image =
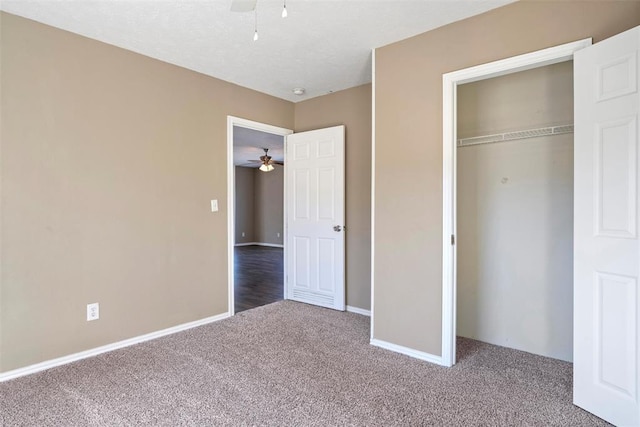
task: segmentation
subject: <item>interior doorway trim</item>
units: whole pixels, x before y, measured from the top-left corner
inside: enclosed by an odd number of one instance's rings
[[[235,281],[234,274],[235,219],[235,176],[234,153],[234,126],[236,126],[283,136],[284,137],[293,133],[293,130],[288,129],[253,121],[232,116],[227,116],[227,227],[228,235],[227,239],[228,255],[228,310],[229,316],[233,316],[235,312],[234,285]],[[286,210],[286,187],[284,190],[284,224],[286,224],[287,213]],[[283,229],[283,242],[286,242],[287,231],[285,226]],[[285,299],[287,294],[287,284],[285,277],[284,290]],[[286,245],[285,245],[284,252],[285,272],[286,270]],[[286,175],[286,157],[285,159],[285,177]]]
[[[443,75],[443,233],[442,298],[442,364],[449,367],[455,365],[456,351],[456,265],[457,265],[455,240],[456,236],[456,196],[457,192],[456,173],[457,157],[456,153],[457,105],[457,86],[463,84],[571,60],[575,52],[591,45],[593,41],[589,38],[493,62],[448,73]]]

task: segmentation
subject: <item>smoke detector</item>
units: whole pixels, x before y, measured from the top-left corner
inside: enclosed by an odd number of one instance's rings
[[[294,88],[292,91],[294,94],[299,96],[304,95],[306,91],[305,88]]]

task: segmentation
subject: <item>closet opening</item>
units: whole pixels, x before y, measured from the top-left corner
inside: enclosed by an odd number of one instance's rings
[[[458,207],[457,187],[458,147],[459,143],[468,143],[461,151],[474,146],[469,142],[487,142],[498,139],[507,141],[514,137],[529,134],[551,132],[563,130],[568,131],[558,117],[551,117],[551,122],[537,123],[533,128],[516,126],[512,122],[503,129],[497,130],[481,130],[487,134],[458,137],[458,91],[463,85],[536,69],[573,60],[575,52],[592,45],[591,39],[581,40],[443,74],[443,174],[442,273],[442,350],[440,362],[443,366],[451,366],[456,363],[457,301],[457,262],[458,240],[462,237],[458,235],[457,225]],[[499,185],[515,184],[508,175],[499,177]],[[510,267],[503,259],[497,273],[504,274]],[[546,96],[555,90],[552,86],[548,86],[543,90],[539,90]],[[516,105],[508,105],[504,110],[504,114],[516,109]],[[535,322],[548,322],[549,317],[542,317],[535,320],[527,320]],[[529,112],[533,118],[540,119],[540,111]],[[496,235],[491,239],[501,242],[504,236]],[[549,156],[549,161],[543,165],[544,171],[554,159]],[[480,266],[483,274],[490,271],[485,266]],[[520,307],[521,311],[532,309],[528,305]],[[497,298],[496,295],[483,295],[482,298]],[[490,149],[501,143],[484,145]],[[521,242],[521,248],[527,248],[528,242]],[[549,308],[537,307],[536,311],[546,310]],[[550,265],[543,265],[540,269],[548,269]],[[547,218],[555,214],[548,211]],[[495,195],[485,195],[486,199]],[[503,183],[503,177],[508,179]],[[553,126],[557,122],[559,127]]]
[[[571,362],[573,346],[573,60],[459,85],[457,89],[456,218],[457,281],[456,336],[463,337]]]

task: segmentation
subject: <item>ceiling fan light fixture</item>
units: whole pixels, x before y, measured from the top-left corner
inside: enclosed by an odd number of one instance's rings
[[[275,169],[274,168],[272,165],[268,164],[262,164],[259,169],[264,172],[269,172]]]

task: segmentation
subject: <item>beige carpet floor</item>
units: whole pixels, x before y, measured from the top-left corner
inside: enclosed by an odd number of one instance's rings
[[[0,425],[5,426],[135,426],[143,425],[186,426],[597,426],[607,424],[571,404],[572,366],[568,363],[465,339],[459,339],[458,362],[453,368],[443,368],[368,345],[370,319],[360,315],[338,312],[288,301],[284,301],[241,313],[229,319],[0,384]]]

